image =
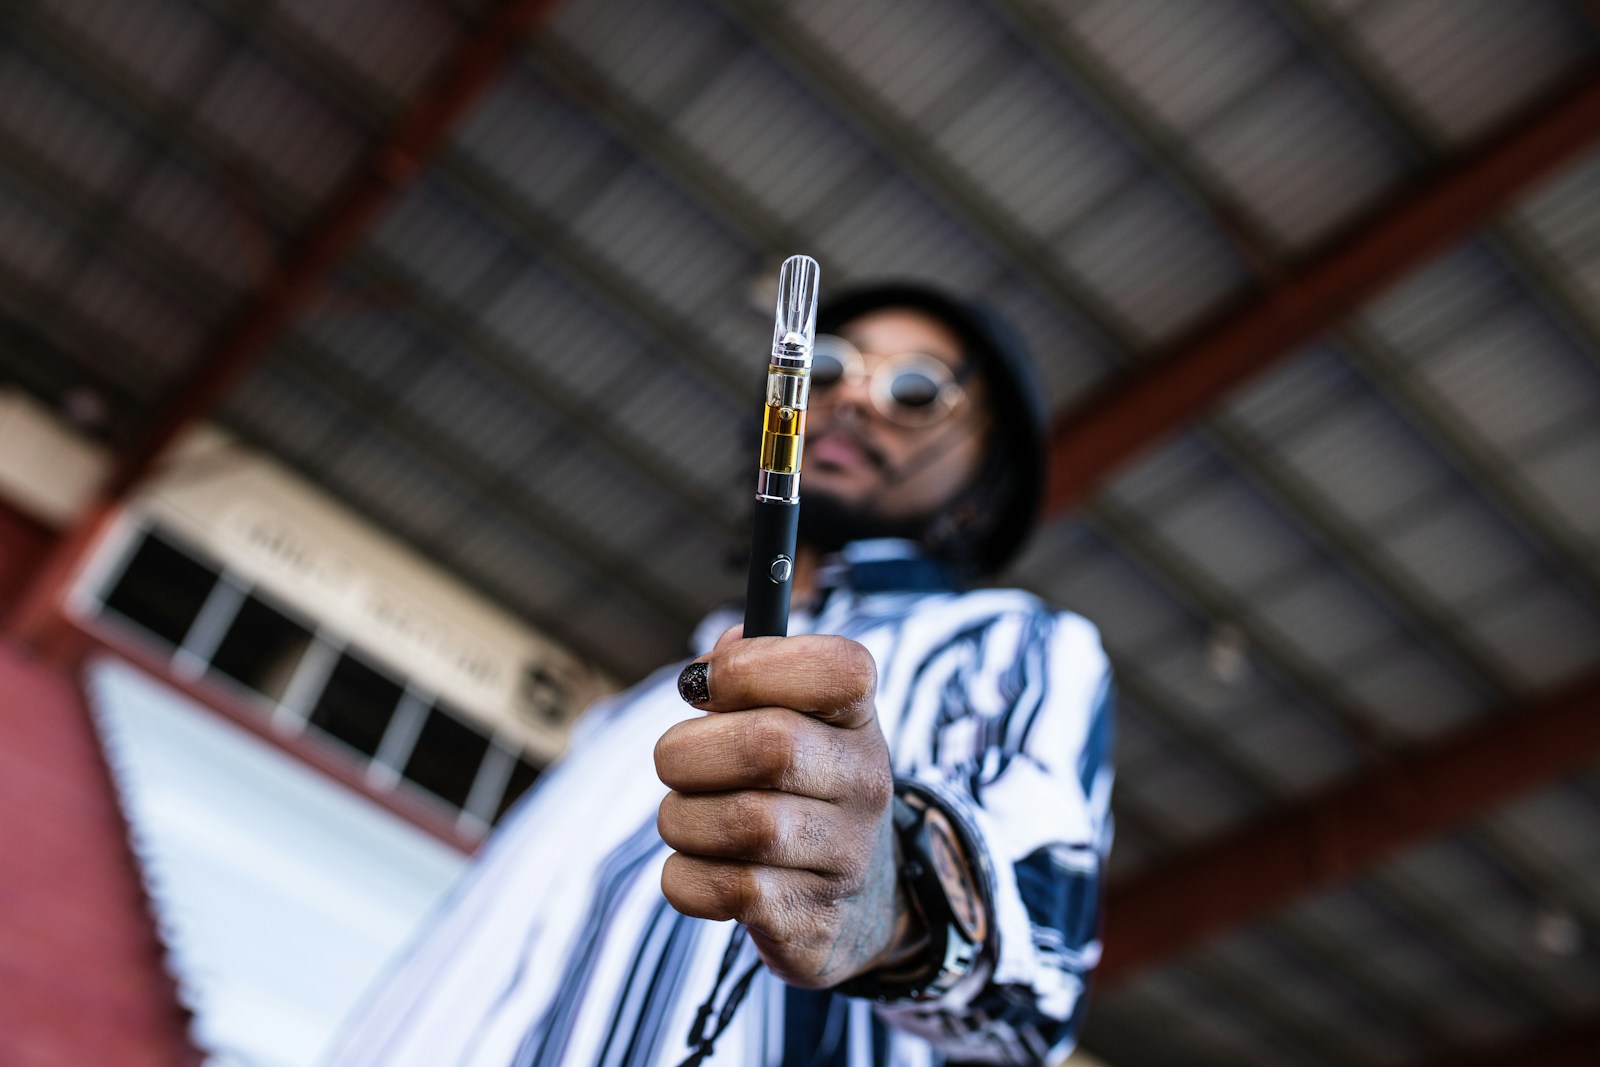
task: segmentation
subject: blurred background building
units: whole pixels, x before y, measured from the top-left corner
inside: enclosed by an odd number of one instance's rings
[[[0,872],[0,1063],[300,1066],[501,814],[555,756],[586,702],[679,655],[697,618],[742,587],[737,568],[776,263],[801,250],[821,260],[825,287],[888,275],[930,279],[994,302],[1029,335],[1057,411],[1047,523],[1009,578],[1097,621],[1120,675],[1119,778],[1104,960],[1083,1044],[1113,1067],[1600,1063],[1600,13],[1579,0],[12,0],[0,6]]]

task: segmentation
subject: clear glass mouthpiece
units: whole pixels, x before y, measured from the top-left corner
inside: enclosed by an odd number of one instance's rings
[[[780,270],[772,355],[802,360],[809,366],[814,341],[820,270],[816,260],[804,255],[794,255],[784,261]]]

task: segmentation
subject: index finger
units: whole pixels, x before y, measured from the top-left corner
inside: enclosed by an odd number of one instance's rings
[[[836,726],[853,729],[871,723],[875,717],[876,665],[869,651],[856,641],[832,635],[806,635],[793,637],[761,637],[726,641],[685,668],[679,679],[679,691],[687,702],[703,710],[724,712],[776,706],[790,708]]]

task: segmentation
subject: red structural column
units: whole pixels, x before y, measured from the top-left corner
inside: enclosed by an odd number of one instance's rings
[[[1059,421],[1054,430],[1045,512],[1054,515],[1076,508],[1125,463],[1202,416],[1231,391],[1323,333],[1382,290],[1487,223],[1517,197],[1600,140],[1600,69],[1590,69],[1586,75],[1442,172],[1393,202],[1331,247],[1290,271],[1264,294],[1228,314],[1147,367],[1115,382]]]
[[[1506,709],[1483,726],[1348,783],[1128,883],[1111,887],[1106,905],[1105,952],[1098,979],[1112,983],[1169,958],[1225,930],[1264,916],[1298,897],[1339,882],[1369,868],[1400,849],[1462,825],[1543,784],[1580,771],[1600,760],[1600,674],[1520,706]]]
[[[0,1062],[50,1067],[113,1063],[136,1067],[181,1067],[202,1059],[188,1038],[188,1016],[177,1003],[114,792],[87,713],[70,675],[74,633],[59,624],[59,599],[77,565],[158,457],[185,431],[207,415],[254,366],[397,196],[410,185],[471,105],[484,93],[533,24],[552,10],[556,0],[509,0],[484,18],[442,69],[441,74],[374,149],[320,217],[285,255],[268,280],[163,402],[74,527],[59,535],[6,615],[6,632],[49,656],[46,662],[23,658],[0,640],[0,819],[0,847],[12,872],[0,897]],[[20,545],[27,530],[4,540]]]
[[[138,864],[128,848],[126,826],[79,688],[64,669],[22,658],[0,641],[0,855],[5,856],[0,901],[0,1063],[44,1067],[116,1064],[125,1067],[186,1067],[203,1059],[189,1042],[189,1014],[180,1007],[144,893]]]
[[[35,644],[52,617],[61,589],[101,527],[131,489],[148,474],[154,462],[180,435],[207,416],[254,367],[397,197],[415,182],[425,164],[442,147],[464,115],[490,87],[528,31],[554,9],[558,0],[509,0],[485,15],[430,84],[368,155],[324,211],[276,265],[267,281],[169,394],[132,445],[119,458],[97,500],[73,530],[66,532],[8,617],[6,630],[15,638]]]

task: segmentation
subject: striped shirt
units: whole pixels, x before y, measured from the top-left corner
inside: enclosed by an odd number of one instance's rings
[[[976,827],[991,860],[998,951],[939,1002],[895,1005],[789,989],[761,968],[706,1064],[739,1067],[919,1067],[944,1062],[1045,1063],[1069,1049],[1084,1011],[1086,977],[1098,960],[1099,878],[1109,847],[1111,698],[1108,666],[1093,625],[1018,590],[950,591],[938,588],[932,561],[894,556],[882,541],[848,546],[850,583],[831,592],[816,616],[796,612],[790,630],[844,635],[865,644],[879,665],[878,712],[897,775],[927,783]],[[676,692],[677,663],[590,710],[578,724],[569,751],[517,806],[415,942],[346,1025],[328,1067],[673,1067],[685,1058],[698,1011],[724,970],[738,977],[756,963],[754,950],[733,924],[686,918],[667,905],[659,886],[668,849],[656,831],[656,811],[667,790],[654,774],[653,745],[672,724],[697,714]],[[714,616],[700,629],[704,647],[736,616]]]

